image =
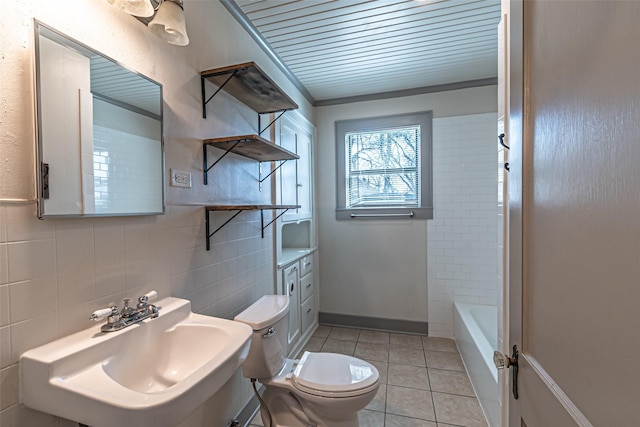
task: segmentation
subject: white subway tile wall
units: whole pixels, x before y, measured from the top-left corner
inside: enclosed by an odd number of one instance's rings
[[[470,115],[433,119],[433,183],[434,219],[428,222],[428,291],[429,335],[439,337],[453,337],[453,302],[459,302],[492,305],[496,305],[498,299],[497,274],[497,182],[497,113]]]
[[[191,299],[194,312],[230,318],[260,296],[274,291],[271,226],[265,230],[265,239],[261,238],[259,211],[244,212],[212,238],[212,251],[205,251],[204,211],[203,207],[167,205],[167,215],[157,216],[37,220],[36,206],[32,204],[0,205],[0,425],[36,426],[65,425],[66,421],[27,409],[18,403],[18,360],[21,353],[31,348],[91,326],[90,313],[111,303],[120,303],[124,297],[134,298],[152,289],[158,290],[160,297],[173,296]],[[211,215],[215,225],[225,221],[229,214],[215,213]]]

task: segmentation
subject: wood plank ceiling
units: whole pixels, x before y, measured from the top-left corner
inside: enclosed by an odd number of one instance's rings
[[[500,18],[500,0],[243,0],[235,0],[236,4],[284,63],[316,101],[363,96],[493,78],[497,77],[497,25]]]

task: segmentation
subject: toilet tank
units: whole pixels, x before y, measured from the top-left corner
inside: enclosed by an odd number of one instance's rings
[[[289,297],[284,295],[267,295],[262,297],[249,307],[235,317],[234,320],[249,325],[253,330],[249,353],[242,366],[244,377],[261,379],[270,378],[277,374],[284,365],[288,351],[288,335]]]

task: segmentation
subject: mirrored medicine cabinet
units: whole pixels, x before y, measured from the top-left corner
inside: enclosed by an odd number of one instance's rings
[[[69,216],[114,216],[164,214],[164,173],[162,85],[101,54],[93,49],[35,20],[35,48],[38,190],[39,218]]]

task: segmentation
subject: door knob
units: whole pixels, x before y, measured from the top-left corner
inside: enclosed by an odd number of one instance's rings
[[[513,368],[512,375],[512,391],[514,399],[518,399],[518,357],[519,353],[516,345],[513,345],[513,353],[511,357],[507,356],[500,352],[494,351],[493,359],[496,367],[499,370],[512,367]]]

